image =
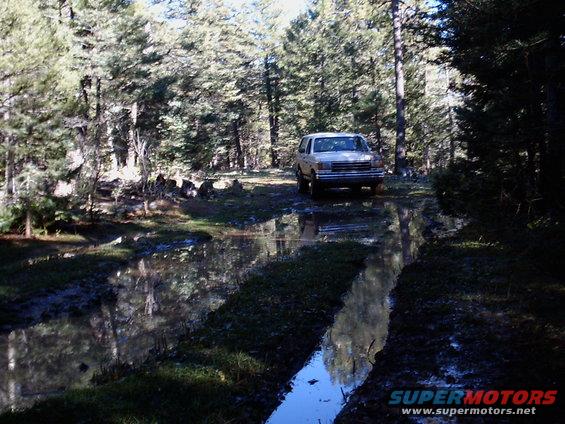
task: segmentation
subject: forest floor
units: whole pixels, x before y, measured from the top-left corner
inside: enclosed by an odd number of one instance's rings
[[[540,227],[525,234],[472,223],[452,237],[432,239],[421,249],[420,259],[403,269],[393,293],[393,306],[386,345],[375,357],[375,364],[365,383],[355,392],[336,421],[345,423],[408,422],[398,411],[386,406],[386,397],[392,388],[404,388],[555,389],[563,370],[563,313],[563,288],[558,259],[563,257],[562,233]],[[289,387],[288,382],[315,350],[373,247],[355,242],[314,243],[278,260],[272,260],[254,269],[222,306],[210,313],[200,327],[184,336],[174,351],[155,356],[135,366],[117,363],[96,376],[96,386],[69,390],[62,396],[46,399],[25,410],[0,414],[0,422],[260,422],[269,416]],[[245,190],[237,196],[220,191],[215,198],[162,203],[162,208],[147,217],[103,221],[93,225],[78,225],[75,232],[28,241],[15,238],[4,240],[2,272],[0,283],[4,304],[16,303],[44,292],[89,279],[93,285],[102,282],[111,271],[133,258],[190,240],[218,239],[241,230],[244,226],[266,221],[275,216],[318,208],[336,208],[333,214],[360,215],[375,207],[368,192],[357,195],[335,193],[316,202],[297,194],[291,173],[265,172],[218,176],[225,179],[239,178]],[[431,198],[430,186],[389,178],[386,191],[377,198],[396,202]],[[556,409],[547,408],[544,422],[558,422]],[[488,415],[471,422],[493,422]]]
[[[216,196],[208,199],[197,198],[156,201],[157,207],[146,216],[139,213],[125,218],[115,218],[103,216],[93,223],[79,222],[63,226],[53,234],[35,236],[32,240],[13,235],[0,236],[0,326],[10,311],[7,307],[22,303],[34,297],[67,287],[83,280],[89,283],[105,279],[111,272],[136,256],[145,255],[152,250],[158,250],[188,241],[200,240],[224,235],[248,225],[264,221],[278,215],[286,213],[297,207],[306,208],[314,205],[310,199],[296,193],[295,182],[292,172],[266,171],[220,174],[213,176],[216,181],[227,181],[237,178],[243,185],[244,189],[242,193],[235,195],[226,190],[216,189]],[[429,188],[400,181],[392,181],[382,198],[430,195]],[[368,197],[368,191],[352,197],[351,211],[359,206],[359,202]],[[140,197],[136,203],[143,204]]]
[[[401,415],[401,407],[387,405],[392,390],[420,389],[529,390],[559,390],[565,366],[563,353],[565,288],[563,284],[562,260],[565,256],[564,228],[548,227],[516,232],[509,228],[502,229],[495,224],[471,223],[453,237],[432,240],[423,247],[419,259],[403,269],[393,294],[396,306],[392,312],[387,345],[376,355],[373,369],[366,381],[355,393],[337,419],[336,423],[394,423],[413,422],[414,416]],[[457,422],[457,418],[470,422],[518,422],[555,423],[562,422],[562,411],[557,405],[536,407],[535,414],[507,417],[489,415],[451,417],[448,422]]]
[[[207,422],[260,422],[270,413],[280,400],[280,393],[295,372],[300,369],[316,347],[355,278],[363,268],[365,259],[374,247],[350,241],[337,241],[304,246],[291,255],[286,254],[254,269],[220,308],[210,313],[196,330],[189,332],[171,352],[167,351],[135,365],[117,363],[95,374],[96,387],[69,389],[63,396],[40,401],[28,410],[0,415],[0,422]],[[241,233],[244,226],[261,222],[296,209],[303,212],[313,208],[331,210],[334,216],[365,214],[381,210],[387,200],[429,199],[430,191],[427,185],[391,179],[385,192],[375,199],[368,191],[354,195],[349,191],[333,193],[314,202],[304,195],[297,195],[291,174],[268,173],[239,176],[245,191],[237,197],[222,193],[210,200],[192,199],[178,203],[175,207],[152,216],[124,222],[101,223],[102,228],[109,226],[115,230],[111,235],[102,237],[93,229],[99,243],[121,237],[121,243],[63,245],[56,240],[43,251],[32,243],[27,251],[40,263],[48,263],[40,270],[43,278],[60,271],[51,281],[59,288],[64,284],[74,284],[82,276],[89,279],[94,269],[96,281],[102,284],[105,277],[119,262],[149,252],[158,242],[165,241],[174,249],[170,236],[181,241],[206,237],[219,239],[231,233]],[[107,251],[105,259],[93,258],[91,263],[81,262],[74,279],[68,278],[60,267],[73,258]],[[57,321],[56,316],[46,316],[42,333]],[[22,330],[10,331],[18,337],[19,331],[33,332],[30,325],[24,325]],[[152,233],[134,238],[140,227]],[[23,248],[16,256],[20,261],[26,259]],[[64,319],[62,324],[68,332],[72,322]],[[87,332],[95,331],[87,315]],[[121,245],[126,242],[129,249],[123,253]],[[34,273],[22,265],[19,271]],[[72,315],[87,314],[78,309]],[[114,263],[106,259],[111,256],[117,258]],[[154,236],[147,243],[141,238]],[[28,282],[23,276],[19,284]],[[33,296],[31,288],[26,293]],[[70,252],[77,256],[64,255]]]

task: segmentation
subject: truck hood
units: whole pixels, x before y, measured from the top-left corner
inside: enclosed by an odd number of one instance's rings
[[[313,154],[316,160],[327,162],[340,161],[347,162],[366,161],[370,161],[374,155],[372,153],[364,152],[359,152],[345,151],[343,152],[327,152],[315,153]]]

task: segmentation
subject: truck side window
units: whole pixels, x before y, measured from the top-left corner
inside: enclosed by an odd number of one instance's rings
[[[306,149],[306,145],[307,139],[305,138],[303,138],[299,146],[298,152],[301,153],[305,153]]]
[[[309,154],[311,150],[312,139],[308,139],[308,144],[306,148],[306,153]]]

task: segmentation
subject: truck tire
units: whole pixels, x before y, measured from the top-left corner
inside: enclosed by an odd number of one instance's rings
[[[362,186],[360,185],[355,185],[351,186],[351,189],[354,194],[360,194],[362,190]]]
[[[382,182],[378,183],[371,186],[371,193],[372,195],[381,194],[384,192],[384,183]]]
[[[304,194],[308,192],[308,182],[304,177],[300,169],[298,169],[297,174],[297,184],[298,192],[302,194]]]
[[[312,171],[311,176],[310,184],[309,185],[309,189],[310,197],[313,199],[317,199],[322,191],[319,182],[315,179],[316,176],[314,171]]]

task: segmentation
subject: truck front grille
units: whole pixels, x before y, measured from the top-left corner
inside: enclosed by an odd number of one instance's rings
[[[332,162],[331,167],[332,172],[337,172],[358,171],[368,171],[371,169],[371,165],[370,161],[361,161],[357,162]]]

